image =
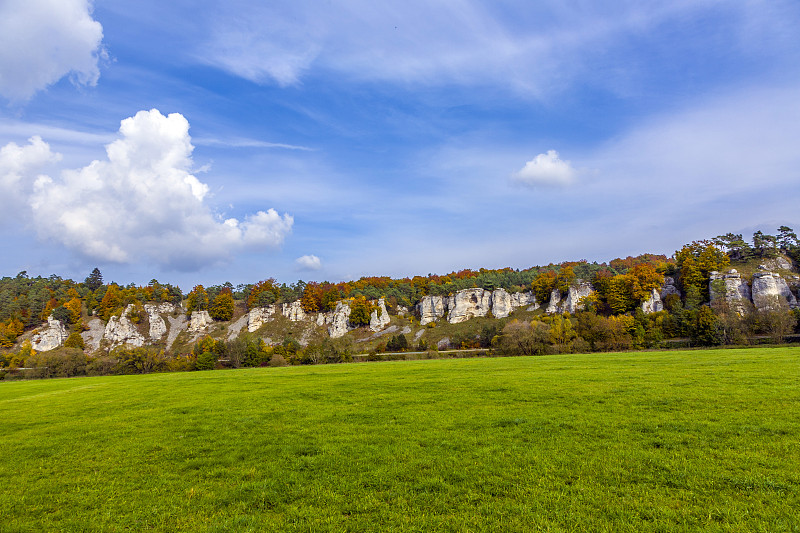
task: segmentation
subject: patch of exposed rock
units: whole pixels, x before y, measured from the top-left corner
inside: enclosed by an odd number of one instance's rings
[[[554,289],[551,293],[548,305],[545,312],[549,314],[553,314],[559,312],[561,305],[561,294],[558,289]]]
[[[722,300],[730,304],[741,316],[745,311],[745,304],[751,302],[751,291],[749,286],[736,269],[731,269],[723,274],[715,271],[710,273],[710,300],[712,304],[717,301]]]
[[[487,316],[491,313],[495,318],[505,318],[518,307],[531,306],[529,310],[537,308],[535,297],[531,292],[526,292],[510,294],[504,289],[497,289],[493,291],[488,291],[481,288],[472,288],[459,291],[447,297],[432,295],[424,296],[417,307],[420,318],[420,325],[426,325],[446,316],[449,323],[459,323],[474,317],[482,317]]]
[[[463,322],[475,317],[484,317],[491,311],[492,293],[481,288],[460,290],[448,298],[448,322],[454,324]]]
[[[160,340],[167,332],[167,326],[161,314],[172,314],[176,309],[174,305],[170,303],[161,303],[159,304],[145,304],[144,309],[148,316],[149,324],[149,336],[151,341],[156,342]]]
[[[247,328],[250,333],[254,332],[260,328],[265,323],[271,320],[275,313],[277,308],[273,305],[265,307],[257,307],[250,310],[247,316]]]
[[[674,294],[680,296],[680,292],[675,283],[674,278],[670,277],[665,277],[664,282],[660,294],[662,301],[668,296]]]
[[[641,306],[642,310],[645,314],[649,314],[658,312],[663,310],[664,306],[659,291],[655,289],[652,289],[650,297],[646,301],[642,302]]]
[[[171,349],[172,346],[179,334],[187,329],[188,322],[184,313],[178,313],[176,317],[170,316],[167,319],[169,323],[169,330],[166,343],[167,350]]]
[[[752,287],[751,290],[753,303],[758,311],[763,311],[777,309],[787,304],[791,308],[797,307],[797,300],[786,282],[779,274],[771,272],[758,272],[753,275]]]
[[[111,343],[111,348],[126,344],[137,347],[143,346],[145,342],[145,338],[138,330],[136,326],[128,317],[129,312],[133,309],[133,304],[129,304],[120,316],[112,316],[106,325],[103,336],[107,340]]]
[[[292,321],[301,321],[306,318],[306,314],[303,309],[300,300],[298,300],[288,303],[282,304],[282,315]]]
[[[349,326],[349,318],[351,311],[349,304],[343,300],[337,303],[336,307],[331,316],[330,324],[328,328],[329,336],[332,338],[336,338],[344,336],[350,329]]]
[[[46,327],[32,337],[31,341],[31,345],[34,350],[41,351],[48,351],[60,347],[67,338],[67,332],[66,328],[62,322],[50,316]]]
[[[390,318],[385,306],[384,298],[380,298],[378,302],[378,309],[371,312],[369,328],[373,331],[379,331],[386,327],[390,322]]]
[[[99,349],[104,333],[105,327],[102,320],[96,317],[94,317],[88,321],[87,325],[89,329],[81,333],[81,336],[84,342],[86,350],[91,353]]]
[[[563,304],[560,308],[560,313],[568,313],[572,314],[583,309],[585,305],[580,301],[584,298],[588,296],[593,292],[593,288],[591,284],[587,282],[579,282],[578,284],[569,287],[567,295]]]
[[[445,316],[446,311],[444,298],[441,296],[429,295],[422,298],[418,306],[420,317],[420,324],[423,326]]]
[[[238,337],[242,329],[248,325],[249,314],[244,314],[236,320],[229,325],[227,339],[232,340]]]
[[[207,330],[208,326],[213,325],[213,320],[208,312],[208,311],[203,310],[201,311],[193,311],[190,316],[189,323],[187,330],[191,333],[197,334]]]

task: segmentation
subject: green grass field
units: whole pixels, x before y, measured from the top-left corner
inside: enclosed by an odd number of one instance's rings
[[[765,531],[800,531],[800,348],[751,349],[440,360],[277,368],[0,383],[0,531]]]

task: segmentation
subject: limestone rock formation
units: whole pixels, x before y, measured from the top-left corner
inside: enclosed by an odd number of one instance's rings
[[[546,309],[546,313],[551,314],[559,312],[561,301],[561,295],[559,290],[554,289],[551,293],[548,305]]]
[[[653,289],[649,298],[641,304],[642,311],[646,314],[649,314],[661,311],[664,309],[663,303],[661,299],[660,293],[657,289]]]
[[[580,300],[588,296],[593,292],[593,288],[591,284],[587,282],[580,282],[576,285],[570,286],[566,297],[563,303],[560,307],[559,312],[573,314],[578,311],[583,309],[583,305]]]
[[[785,280],[778,274],[770,272],[758,272],[753,275],[752,288],[752,300],[757,310],[762,311],[774,309],[786,304],[791,308],[797,307],[797,300]]]
[[[474,317],[484,317],[489,313],[491,306],[491,299],[492,293],[481,288],[460,290],[448,299],[448,322],[452,324],[463,322]]]
[[[751,301],[751,291],[749,286],[736,269],[731,269],[723,274],[715,271],[710,273],[710,300],[712,304],[720,299],[728,303],[740,314],[744,314],[745,310],[745,303]]]
[[[100,347],[100,343],[103,338],[105,326],[100,318],[95,317],[86,322],[89,329],[81,333],[81,336],[84,342],[86,351],[90,352],[90,353],[95,351]]]
[[[670,277],[665,277],[664,282],[660,294],[662,301],[668,296],[672,294],[675,294],[680,296],[680,292],[675,283],[674,278]]]
[[[125,344],[137,347],[143,346],[145,342],[145,338],[138,330],[135,325],[128,317],[129,312],[133,309],[133,305],[129,304],[123,312],[120,317],[112,316],[106,325],[103,338],[110,342],[112,348]]]
[[[506,318],[514,309],[512,303],[512,295],[508,293],[505,289],[500,288],[493,291],[491,295],[491,313],[496,318]]]
[[[177,316],[168,316],[167,319],[169,323],[169,329],[167,337],[166,346],[168,350],[170,349],[180,333],[186,330],[188,323],[185,313],[182,312],[177,314]]]
[[[511,305],[514,310],[521,307],[527,307],[527,311],[531,311],[539,307],[534,294],[530,291],[515,293],[511,294]]]
[[[162,303],[160,304],[145,304],[144,309],[148,316],[149,324],[149,336],[151,341],[158,342],[168,330],[165,321],[160,315],[162,314],[173,313],[175,310],[175,306],[170,303]]]
[[[208,311],[202,310],[204,311],[193,311],[191,314],[187,330],[191,333],[199,333],[205,330],[213,323],[213,319],[209,315]]]
[[[369,329],[373,331],[379,331],[385,327],[390,323],[390,318],[385,306],[384,298],[380,298],[378,302],[378,309],[371,312]]]
[[[349,330],[349,323],[348,323],[351,310],[349,304],[344,301],[338,302],[332,315],[330,325],[328,328],[329,336],[332,338],[336,338],[344,336]]]
[[[425,325],[445,316],[446,310],[444,304],[444,297],[429,295],[422,298],[418,306],[420,318],[420,325]]]
[[[260,328],[264,323],[271,320],[276,311],[276,307],[273,305],[265,307],[257,307],[250,310],[247,316],[247,328],[250,333],[254,332]]]
[[[282,304],[282,315],[286,317],[292,321],[301,321],[306,318],[306,314],[303,309],[300,300],[298,300],[288,303]]]
[[[31,340],[31,344],[32,348],[38,351],[48,351],[60,347],[67,338],[67,333],[66,328],[62,322],[50,316],[48,319],[48,326],[33,336]]]
[[[249,316],[248,314],[244,314],[236,320],[229,325],[228,330],[228,334],[227,339],[230,340],[237,338],[243,328],[247,326],[248,322]]]

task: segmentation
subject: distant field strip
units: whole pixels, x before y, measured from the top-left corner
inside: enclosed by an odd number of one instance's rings
[[[799,532],[800,523],[800,347],[409,361],[12,382],[0,384],[0,531],[640,531]]]

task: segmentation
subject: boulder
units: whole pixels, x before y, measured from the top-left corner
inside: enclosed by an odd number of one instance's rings
[[[349,318],[351,311],[349,304],[344,301],[337,302],[337,303],[337,304],[335,309],[332,314],[330,326],[328,328],[329,336],[332,338],[336,338],[344,336],[350,329],[349,326]]]
[[[418,309],[420,317],[420,325],[425,325],[445,316],[445,299],[441,296],[428,295],[423,297],[418,305]]]
[[[736,269],[731,269],[723,274],[715,271],[710,273],[710,301],[712,304],[721,300],[726,302],[742,316],[745,311],[745,303],[751,301],[751,291],[746,281],[741,276]]]
[[[369,329],[375,332],[379,331],[386,327],[390,322],[390,318],[385,306],[384,298],[380,298],[378,301],[378,309],[371,312]]]
[[[264,323],[270,321],[276,312],[276,307],[273,305],[265,307],[258,307],[251,309],[247,316],[247,326],[248,332],[254,332],[260,328]]]
[[[282,304],[282,315],[286,317],[292,321],[301,321],[306,318],[306,314],[303,309],[300,300],[298,300],[288,303]]]
[[[452,324],[460,323],[475,317],[484,317],[489,313],[491,305],[491,299],[492,293],[481,288],[460,290],[448,299],[448,322]]]
[[[208,311],[203,310],[201,311],[195,311],[191,313],[187,330],[191,333],[199,333],[205,330],[213,323],[213,319],[209,315]]]
[[[661,299],[660,293],[657,289],[652,289],[651,295],[646,301],[642,302],[641,306],[642,310],[645,314],[649,314],[661,311],[664,309],[663,303]]]
[[[66,328],[62,322],[50,316],[46,327],[32,337],[31,342],[32,348],[38,351],[48,351],[60,347],[67,338],[67,332]]]
[[[757,310],[761,311],[777,309],[787,304],[789,308],[797,308],[797,300],[786,282],[779,274],[770,272],[758,272],[753,275],[752,288],[752,300]]]
[[[129,304],[120,317],[112,316],[106,325],[104,332],[103,337],[110,342],[112,348],[125,344],[137,347],[143,346],[145,342],[145,338],[138,330],[135,325],[128,317],[129,312],[133,309],[133,305]]]

